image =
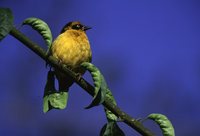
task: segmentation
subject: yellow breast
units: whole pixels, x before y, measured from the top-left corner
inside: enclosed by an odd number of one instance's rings
[[[51,50],[51,54],[56,58],[76,72],[79,72],[75,70],[75,69],[79,68],[81,63],[86,61],[89,62],[91,61],[91,55],[92,55],[89,42],[85,32],[82,32],[74,30],[69,30],[59,35],[55,40],[52,45]]]

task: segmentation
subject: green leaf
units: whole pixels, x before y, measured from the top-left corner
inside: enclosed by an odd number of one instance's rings
[[[100,136],[125,136],[124,132],[120,129],[116,122],[108,122],[108,123],[104,125],[100,132]]]
[[[49,49],[52,43],[52,34],[50,29],[48,25],[42,20],[38,18],[30,17],[32,18],[28,18],[24,20],[22,25],[29,25],[38,32],[40,33],[45,41],[48,47],[48,49]]]
[[[87,62],[83,62],[81,65],[81,66],[90,72],[92,76],[94,83],[95,91],[96,95],[97,93],[100,89],[102,82],[102,77],[100,72],[97,67],[96,67],[91,63]]]
[[[93,100],[90,105],[85,108],[86,109],[93,108],[91,107],[98,106],[100,104],[102,104],[104,102],[106,93],[107,86],[103,76],[101,74],[102,78],[101,76],[102,80],[102,82],[100,88],[99,92],[98,90],[97,93],[94,97]]]
[[[0,41],[9,34],[10,30],[11,31],[13,27],[13,18],[12,11],[10,9],[6,8],[0,8]]]
[[[50,110],[49,101],[49,96],[47,95],[43,97],[43,112],[45,113],[49,111]]]
[[[118,119],[118,117],[109,110],[105,108],[104,108],[108,122],[113,121],[117,121]],[[111,91],[108,89],[107,88],[106,94],[106,98],[115,105],[117,105],[115,100],[113,96]]]
[[[50,94],[49,97],[49,101],[51,106],[56,109],[65,109],[67,104],[68,94],[68,92],[56,92],[58,93]]]
[[[148,119],[150,119],[154,121],[158,124],[162,131],[163,136],[175,136],[175,132],[172,124],[168,118],[164,115],[155,113],[151,114],[148,116]]]
[[[115,105],[116,105],[116,102],[111,92],[108,87],[104,78],[100,71],[92,64],[87,62],[85,62],[81,64],[82,66],[83,67],[91,73],[94,83],[95,91],[95,95],[92,102],[89,106],[86,107],[86,109],[88,109],[92,107],[96,106],[104,102],[105,98],[105,97],[111,102]],[[109,110],[105,108],[106,116],[108,121],[117,121],[118,117]]]
[[[52,109],[65,109],[67,104],[68,94],[68,92],[55,92],[55,93],[48,95],[46,95],[43,99],[43,112],[45,113]]]
[[[103,103],[105,99],[106,94],[107,86],[106,82],[103,76],[100,72],[98,68],[97,68],[92,64],[88,62],[85,62],[81,64],[81,66],[90,72],[92,76],[94,82],[95,94],[93,98],[93,100],[90,105],[86,107],[86,109],[93,108],[91,107],[97,106]]]
[[[52,109],[64,109],[66,107],[67,103],[68,96],[68,92],[64,92],[64,91],[57,92],[55,88],[55,78],[54,73],[53,71],[49,71],[47,76],[47,80],[44,91],[43,104],[43,112],[45,113]]]

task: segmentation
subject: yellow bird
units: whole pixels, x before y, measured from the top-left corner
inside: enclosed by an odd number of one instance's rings
[[[92,54],[89,41],[87,36],[85,32],[87,31],[85,30],[91,29],[91,28],[81,24],[80,22],[74,21],[75,22],[70,22],[65,25],[61,31],[60,35],[54,40],[50,49],[50,55],[58,59],[60,63],[64,64],[73,71],[79,75],[83,75],[86,71],[79,65],[84,62],[91,62],[92,56]],[[63,91],[68,92],[69,88],[73,83],[73,80],[68,76],[55,69],[56,78],[58,79],[59,89],[59,91]]]

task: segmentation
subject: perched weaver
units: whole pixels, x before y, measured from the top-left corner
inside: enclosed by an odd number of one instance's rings
[[[50,47],[49,55],[51,55],[57,59],[58,59],[60,63],[64,64],[69,68],[80,76],[84,74],[85,70],[79,65],[84,62],[91,62],[92,56],[90,45],[89,41],[85,32],[87,30],[91,28],[84,25],[83,25],[79,22],[70,22],[65,25],[61,31],[60,35],[56,38],[52,44],[51,49]],[[63,92],[68,92],[69,88],[73,83],[74,81],[68,76],[55,69],[56,79],[57,77],[60,92],[65,91]]]

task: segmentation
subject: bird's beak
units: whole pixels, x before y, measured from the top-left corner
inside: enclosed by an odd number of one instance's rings
[[[92,28],[88,26],[84,26],[83,30],[85,31],[90,29]]]

